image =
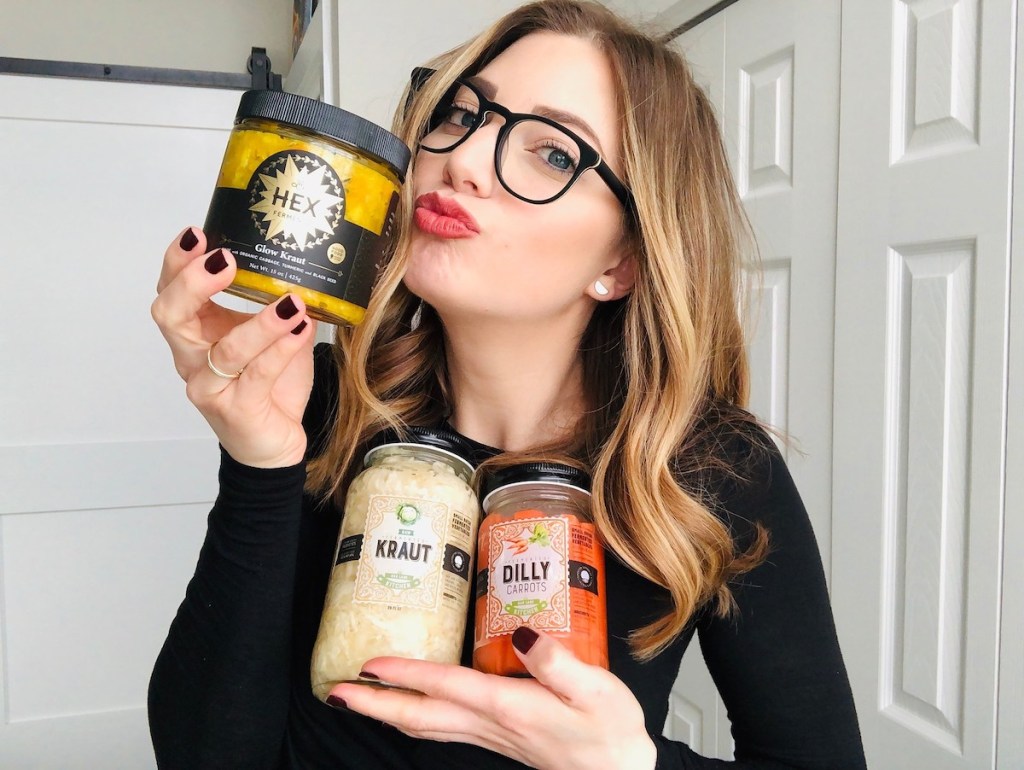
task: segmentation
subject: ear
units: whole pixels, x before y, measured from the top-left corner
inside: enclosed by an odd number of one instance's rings
[[[589,296],[598,301],[605,301],[619,299],[628,295],[633,289],[636,278],[636,262],[632,256],[625,256],[614,265],[599,276],[590,284],[586,291]],[[597,286],[598,282],[607,292],[600,292]]]

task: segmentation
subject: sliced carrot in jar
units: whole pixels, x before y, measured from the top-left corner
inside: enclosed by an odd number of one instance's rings
[[[530,676],[511,645],[512,632],[524,625],[544,631],[564,644],[583,662],[608,668],[604,567],[604,552],[594,525],[573,515],[527,508],[515,512],[512,516],[491,514],[484,519],[479,534],[474,667],[481,671],[509,676]]]

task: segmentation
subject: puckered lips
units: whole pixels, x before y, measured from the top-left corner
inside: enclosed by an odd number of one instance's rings
[[[431,192],[417,197],[415,204],[414,221],[418,228],[425,232],[444,238],[454,239],[475,237],[480,231],[479,225],[469,212],[456,202],[453,198],[444,196],[437,192]]]

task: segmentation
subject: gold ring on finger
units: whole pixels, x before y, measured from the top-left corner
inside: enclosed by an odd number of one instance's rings
[[[209,348],[207,354],[207,363],[209,368],[213,374],[221,378],[232,380],[238,378],[244,370],[244,367],[238,370],[236,373],[232,374],[225,372],[218,368],[212,361],[212,351],[215,345]]]

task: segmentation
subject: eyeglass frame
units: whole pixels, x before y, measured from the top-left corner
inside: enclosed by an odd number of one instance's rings
[[[479,128],[486,124],[487,113],[495,113],[505,120],[499,128],[495,143],[494,168],[498,179],[504,189],[516,198],[532,204],[541,205],[553,202],[564,195],[587,170],[594,169],[631,216],[635,215],[635,200],[630,190],[618,177],[596,149],[577,134],[553,119],[529,113],[512,112],[502,105],[486,97],[478,87],[461,76],[453,82],[452,87],[463,86],[469,89],[478,97],[480,104],[475,123],[451,146],[443,150],[426,147],[420,142],[419,149],[436,154],[443,154],[451,152],[461,145]],[[580,158],[573,176],[560,192],[550,198],[540,201],[531,200],[511,189],[501,174],[501,151],[511,129],[518,123],[527,120],[538,121],[564,132],[576,142],[580,149]],[[417,92],[436,70],[425,67],[417,67],[412,70],[411,81],[413,92]]]

